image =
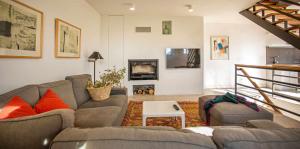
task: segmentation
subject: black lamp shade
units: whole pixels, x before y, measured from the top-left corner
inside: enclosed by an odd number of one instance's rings
[[[89,59],[93,60],[104,59],[99,52],[94,51],[89,57]]]

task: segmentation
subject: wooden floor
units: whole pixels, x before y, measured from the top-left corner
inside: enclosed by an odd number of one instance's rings
[[[151,96],[129,96],[129,101],[164,101],[168,100],[183,101],[197,101],[199,97],[207,95],[219,95],[223,94],[222,90],[204,90],[201,94],[195,95],[169,95]],[[296,120],[283,115],[274,113],[274,122],[275,122],[287,128],[300,128],[300,122]]]

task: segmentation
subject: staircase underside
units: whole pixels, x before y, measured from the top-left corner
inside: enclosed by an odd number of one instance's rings
[[[261,0],[254,5],[249,8],[239,13],[244,16],[258,25],[267,30],[271,33],[278,37],[300,50],[300,4],[298,1],[284,0]]]
[[[300,49],[300,38],[292,35],[286,31],[285,31],[280,28],[276,26],[253,14],[249,11],[247,10],[245,10],[240,12],[240,14],[244,16],[258,25],[262,27],[283,40],[297,48]]]

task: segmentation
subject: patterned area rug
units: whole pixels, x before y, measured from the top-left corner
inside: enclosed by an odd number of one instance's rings
[[[186,101],[182,101],[184,102],[178,102],[181,108],[185,111],[186,121],[186,127],[193,127],[204,126],[206,125],[204,121],[202,121],[199,115],[198,104],[198,102]],[[130,101],[128,105],[128,109],[123,121],[122,126],[142,126],[142,101]],[[173,127],[179,129],[181,128],[181,118],[179,117],[177,118],[147,118],[147,126],[168,126]]]

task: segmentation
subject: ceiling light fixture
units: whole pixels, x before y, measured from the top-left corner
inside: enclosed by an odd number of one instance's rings
[[[129,9],[129,10],[134,11],[135,11],[135,6],[133,4]]]
[[[130,11],[135,11],[136,9],[134,4],[132,3],[124,3],[125,7],[126,5]]]
[[[189,4],[184,6],[187,7],[189,12],[193,12],[194,10],[192,6],[192,5]]]

